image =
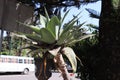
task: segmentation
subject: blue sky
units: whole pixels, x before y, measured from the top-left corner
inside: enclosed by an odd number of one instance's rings
[[[93,9],[99,12],[101,12],[101,1],[97,1],[99,2],[87,4],[85,5],[81,5],[80,9],[79,9],[75,7],[71,7],[70,10],[69,14],[68,15],[66,20],[65,18],[66,21],[65,22],[69,21],[73,16],[74,15],[75,15],[82,11],[82,13],[78,16],[81,16],[80,21],[81,23],[87,21],[86,24],[91,23],[97,25],[99,25],[99,20],[97,19],[91,18],[89,17],[89,13],[84,9],[87,8]],[[5,37],[5,32],[4,35]],[[1,31],[0,30],[0,32],[1,32]]]
[[[82,13],[78,16],[81,16],[80,21],[79,19],[80,23],[87,21],[86,22],[86,24],[90,23],[94,24],[98,26],[99,24],[99,20],[94,18],[89,17],[89,12],[86,11],[85,8],[89,8],[94,10],[100,13],[101,11],[101,1],[97,1],[99,2],[87,4],[85,5],[81,5],[80,9],[73,7],[70,8],[70,13],[69,11],[70,15],[69,13],[68,16],[65,22],[69,21],[73,16],[74,15],[75,15],[82,11]]]

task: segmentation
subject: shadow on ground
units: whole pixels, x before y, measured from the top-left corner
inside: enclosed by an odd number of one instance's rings
[[[4,73],[0,73],[0,77],[2,75],[20,75],[22,73],[18,72],[13,72],[15,73],[11,72],[8,72]]]

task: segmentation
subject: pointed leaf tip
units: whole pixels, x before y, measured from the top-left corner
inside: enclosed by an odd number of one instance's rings
[[[77,66],[77,61],[76,56],[72,48],[68,47],[64,47],[66,48],[63,48],[63,52],[67,57],[69,60],[72,66],[73,71],[76,72]]]

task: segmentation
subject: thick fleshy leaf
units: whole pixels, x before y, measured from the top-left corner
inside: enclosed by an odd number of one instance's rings
[[[40,28],[36,26],[30,25],[28,25],[31,29],[32,30],[38,34],[40,33]]]
[[[46,24],[47,26],[47,21],[46,17],[45,17],[42,15],[40,15],[40,22],[41,26],[45,28]]]
[[[64,43],[66,43],[66,41],[70,36],[73,37],[69,34],[71,34],[71,29],[72,31],[73,26],[76,21],[74,21],[71,23],[66,25],[66,26],[61,33],[61,34],[58,40],[57,44],[60,45]]]
[[[46,8],[44,7],[46,19],[47,19],[47,23],[50,19],[50,18]]]
[[[99,27],[96,25],[92,24],[88,24],[85,26],[87,26],[94,29],[99,30]]]
[[[67,57],[69,60],[72,66],[73,71],[75,72],[77,68],[77,63],[76,56],[72,48],[68,47],[64,47],[66,48],[63,48],[63,52]]]
[[[82,36],[77,39],[75,39],[71,41],[70,41],[66,44],[70,45],[80,41],[93,36],[96,34],[89,34],[87,35]]]
[[[39,35],[40,31],[40,28],[38,26],[30,25],[19,22],[18,21],[19,24],[24,25],[24,26],[29,28],[30,29],[34,32],[38,33]]]
[[[26,37],[31,40],[35,42],[39,42],[37,43],[43,42],[40,35],[34,33],[32,34],[25,34]]]
[[[41,34],[41,40],[46,43],[49,44],[51,44],[55,42],[56,40],[55,41],[55,36],[53,35],[52,34],[49,30],[45,28],[41,28],[40,32]]]
[[[56,31],[55,29],[56,35],[56,42],[58,40],[59,36],[61,33],[61,31],[60,26],[56,26]]]
[[[30,40],[34,42],[40,42],[41,40],[41,36],[33,32],[32,34],[20,33],[20,32],[14,35],[18,36],[16,37],[20,37],[25,39]]]
[[[74,27],[75,22],[76,23],[79,18],[78,18],[76,15],[73,19],[63,26],[63,31],[61,35],[65,35],[63,34],[66,33],[68,31],[72,30]],[[80,13],[79,12],[79,14],[80,14]]]
[[[86,21],[82,23],[77,26],[78,28],[79,26],[79,30],[86,22]]]
[[[63,26],[63,30],[60,35],[57,42],[57,45],[59,45],[67,43],[69,43],[67,42],[73,40],[74,34],[72,33],[74,29],[74,25],[77,21],[79,18],[77,17],[78,16],[81,12],[77,14],[78,15],[73,18],[73,19],[68,22],[68,23]],[[69,11],[63,16],[66,17],[66,15],[67,15]],[[78,26],[80,28],[84,23]]]
[[[74,36],[73,33],[70,33],[67,37],[65,41],[65,44],[66,46],[69,41],[73,41],[74,40]]]
[[[55,35],[57,34],[55,33],[59,31],[55,31],[59,29],[55,29],[59,26],[60,22],[57,16],[53,16],[50,20],[47,25],[47,28],[55,37],[59,34]]]
[[[71,10],[68,10],[64,15],[62,19],[61,18],[61,22],[64,22],[64,20],[69,12]]]
[[[77,16],[82,12],[78,13],[75,17],[74,15],[74,18],[70,20],[67,24],[64,24],[67,26],[64,26],[65,33],[67,31],[65,30],[71,29],[73,26],[76,21],[77,23],[77,21],[80,17]]]
[[[78,19],[74,20],[73,21],[69,23],[64,25],[63,29],[63,33],[61,34],[63,34],[67,31],[69,31],[72,27],[73,29],[73,27],[75,23],[75,21],[76,23]]]
[[[14,33],[15,36],[25,39],[29,39],[25,36],[25,33],[15,32],[17,33]]]
[[[49,50],[49,54],[50,53],[54,56],[56,56],[58,53],[61,47],[58,47],[58,48],[51,50]]]
[[[35,50],[41,48],[36,45],[31,45],[29,46],[21,48],[24,49],[28,49]]]
[[[61,45],[65,43],[65,41],[67,38],[69,34],[67,31],[66,33],[63,34],[65,35],[62,34],[57,41],[56,45],[57,43],[57,45]]]

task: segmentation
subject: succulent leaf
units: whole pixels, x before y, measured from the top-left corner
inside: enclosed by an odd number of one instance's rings
[[[55,41],[55,36],[53,35],[52,34],[48,29],[44,28],[43,27],[40,31],[41,33],[41,40],[46,43],[49,44],[53,44],[56,40]]]
[[[47,29],[56,37],[58,34],[55,33],[59,31],[55,31],[58,30],[55,28],[59,27],[60,22],[57,16],[53,16],[50,20],[47,25]]]
[[[47,25],[47,21],[46,17],[45,17],[42,15],[40,15],[40,23],[42,27],[45,27]]]
[[[73,71],[75,72],[77,68],[77,63],[76,56],[72,48],[68,47],[67,47],[63,48],[62,52],[63,50],[64,55],[66,55],[66,56],[69,60],[72,66]]]

